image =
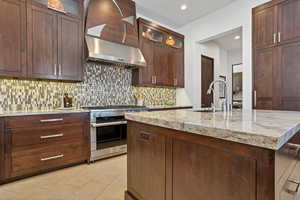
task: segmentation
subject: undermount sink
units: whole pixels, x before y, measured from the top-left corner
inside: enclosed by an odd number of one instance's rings
[[[220,112],[214,108],[210,107],[211,108],[199,108],[191,110],[194,112],[205,112],[209,113]]]

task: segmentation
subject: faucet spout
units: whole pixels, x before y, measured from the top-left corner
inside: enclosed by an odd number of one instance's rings
[[[210,95],[213,91],[214,93],[214,88],[213,88],[216,83],[222,83],[224,85],[225,89],[225,105],[222,106],[223,110],[230,111],[232,110],[230,109],[232,109],[230,104],[229,104],[227,92],[228,86],[227,82],[223,80],[219,79],[214,81],[210,84],[208,91],[207,89],[207,94]]]

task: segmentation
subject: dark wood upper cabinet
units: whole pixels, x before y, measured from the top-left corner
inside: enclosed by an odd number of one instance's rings
[[[57,79],[58,60],[57,56],[58,46],[58,36],[57,32],[58,22],[58,17],[55,12],[47,9],[41,8],[35,5],[30,5],[27,9],[28,22],[27,25],[27,32],[28,38],[27,37],[28,46],[28,76],[34,78]]]
[[[97,36],[102,39],[105,40],[136,47],[138,46],[138,36],[136,18],[136,11],[135,2],[131,0],[117,0],[113,1],[109,0],[103,0],[99,1],[91,1],[89,5],[88,12],[86,28],[87,26],[87,34],[93,34],[93,36]],[[100,34],[101,35],[94,35],[92,29],[98,26],[104,26]]]
[[[61,16],[59,19],[58,34],[59,32],[59,40],[58,57],[59,61],[58,68],[58,79],[67,80],[81,80],[83,71],[82,66],[83,65],[82,60],[82,43],[83,45],[82,36],[82,25],[81,20],[76,19],[65,16]]]
[[[148,66],[135,71],[133,74],[133,82],[136,81],[136,82],[140,81],[141,82],[135,84],[142,85],[149,85],[154,84],[154,48],[153,41],[151,41],[142,37],[141,39],[140,37],[140,50],[142,51],[146,61],[147,65]]]
[[[253,46],[256,48],[268,47],[271,46],[276,45],[277,41],[277,9],[276,5],[271,7],[267,7],[263,9],[259,9],[258,11],[254,11],[253,14]]]
[[[83,64],[83,54],[82,50],[83,46],[83,2],[80,0],[62,0],[64,7],[64,12],[56,11],[47,7],[47,0],[0,0],[0,49],[1,53],[0,58],[0,76],[23,78],[50,79],[57,80],[80,81],[82,78]]]
[[[13,76],[22,77],[26,76],[26,9],[24,0],[0,0],[0,62],[0,75],[9,76]]]
[[[169,48],[161,44],[158,43],[154,45],[154,62],[155,80],[155,84],[159,86],[172,86],[172,75],[170,72],[172,65],[171,67],[171,63],[169,63]]]
[[[32,1],[27,8],[27,31],[28,39],[27,37],[28,48],[28,76],[32,78],[61,80],[78,81],[82,79],[83,64],[82,60],[83,56],[82,50],[83,46],[83,32],[82,19],[74,14],[70,15],[49,9],[42,4],[37,3],[36,1]]]
[[[184,80],[185,82],[184,75],[184,51],[183,51],[180,49],[178,49],[172,48],[172,52],[170,55],[171,58],[170,61],[171,62],[173,67],[173,76],[174,86],[181,88],[184,88]]]
[[[297,89],[297,85],[300,84],[299,76],[300,50],[300,0],[285,0],[280,1],[272,1],[253,9],[253,35],[254,43],[253,47],[254,81],[254,108],[261,109],[292,110],[295,111],[300,111],[300,90]],[[268,37],[273,30],[274,32],[273,45],[271,45],[271,39],[266,39],[265,33],[268,32]],[[267,24],[263,25],[262,21],[275,22],[272,26]],[[258,17],[263,12],[265,13],[262,20]]]
[[[278,42],[281,43],[300,39],[300,0],[288,0],[279,5],[278,12],[279,10],[278,17]]]
[[[184,36],[174,32],[161,26],[155,24],[146,20],[139,18],[138,20],[140,48],[144,56],[147,63],[147,67],[134,70],[133,75],[133,84],[139,86],[155,86],[178,87],[184,87]]]

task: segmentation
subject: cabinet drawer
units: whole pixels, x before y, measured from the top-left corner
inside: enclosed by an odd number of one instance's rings
[[[296,156],[297,158],[298,153],[300,150],[300,145],[295,143],[292,143],[290,140],[290,142],[284,145],[280,150],[276,152],[275,159],[275,179],[276,183],[281,182],[293,168],[296,165],[297,161]]]
[[[294,168],[292,172],[289,176],[285,181],[282,187],[280,194],[280,200],[296,200],[300,198],[300,161],[298,161]]]
[[[71,139],[76,138],[84,140],[85,138],[88,133],[85,132],[85,126],[81,124],[69,124],[67,125],[59,125],[48,127],[32,128],[14,129],[10,129],[7,131],[9,136],[11,137],[12,151],[16,150],[18,147],[22,147],[30,145],[46,145],[54,143],[68,141]]]
[[[15,177],[19,176],[38,172],[55,168],[82,161],[87,158],[87,151],[86,146],[84,142],[80,140],[70,140],[69,144],[53,145],[49,145],[45,147],[35,148],[36,149],[31,149],[24,151],[12,152],[10,171],[10,177]]]
[[[16,117],[10,117],[6,118],[6,128],[30,128],[38,126],[39,127],[44,126],[61,124],[72,123],[81,123],[85,121],[88,121],[89,117],[88,119],[89,114],[87,113],[77,113],[75,114],[61,114],[41,115],[28,116]]]

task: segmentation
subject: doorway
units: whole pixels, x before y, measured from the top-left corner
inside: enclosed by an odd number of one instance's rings
[[[214,79],[214,59],[203,55],[201,57],[201,88],[202,92],[201,101],[201,107],[205,108],[206,107],[211,107],[211,106],[213,102],[213,94],[212,92],[209,96],[207,93],[207,89],[208,90],[211,83]]]

